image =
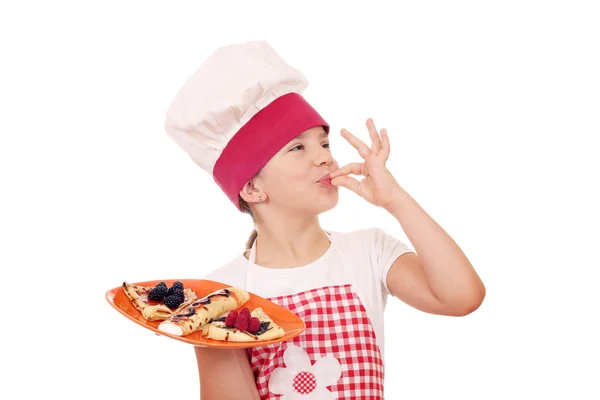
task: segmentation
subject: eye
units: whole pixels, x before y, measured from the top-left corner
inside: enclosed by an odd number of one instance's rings
[[[323,147],[329,149],[330,147],[330,143],[325,143],[324,142]]]
[[[290,151],[294,151],[303,149],[304,147],[304,146],[300,144],[298,145],[297,145],[291,148]]]

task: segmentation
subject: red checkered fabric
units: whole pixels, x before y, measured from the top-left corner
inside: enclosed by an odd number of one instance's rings
[[[334,394],[336,399],[384,399],[383,383],[384,379],[383,362],[374,331],[364,307],[350,285],[319,288],[293,295],[270,298],[268,299],[294,313],[306,323],[306,330],[300,335],[288,341],[306,350],[313,365],[317,360],[327,355],[335,357],[341,365],[342,373],[338,382],[326,388]],[[252,367],[261,399],[280,399],[281,395],[269,393],[268,385],[271,373],[277,368],[286,367],[283,358],[288,343],[284,342],[276,344],[252,348],[248,350]],[[311,379],[304,379],[305,383],[311,384]]]

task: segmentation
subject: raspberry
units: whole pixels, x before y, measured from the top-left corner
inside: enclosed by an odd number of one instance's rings
[[[250,320],[245,314],[242,310],[239,314],[235,322],[234,327],[241,330],[245,330],[244,331],[248,329],[249,321]]]
[[[247,331],[251,333],[257,332],[260,328],[260,320],[256,317],[252,317],[249,322],[249,323]]]
[[[245,307],[240,311],[240,315],[244,314],[248,319],[249,321],[251,317],[251,315],[249,309],[246,307]]]
[[[225,320],[225,325],[229,327],[233,327],[235,324],[236,318],[237,320],[238,313],[236,310],[232,310],[227,316]]]

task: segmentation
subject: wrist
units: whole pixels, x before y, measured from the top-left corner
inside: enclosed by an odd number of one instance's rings
[[[405,190],[398,186],[392,195],[392,199],[390,203],[383,207],[386,211],[395,217],[399,217],[402,213],[405,206],[410,199],[409,194]]]

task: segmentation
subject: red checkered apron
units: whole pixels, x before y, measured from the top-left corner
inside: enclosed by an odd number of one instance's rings
[[[365,309],[351,284],[317,288],[296,294],[268,298],[273,302],[291,311],[305,322],[306,330],[300,335],[286,342],[252,348],[248,350],[251,365],[261,399],[285,399],[289,398],[316,399],[384,399],[383,383],[384,379],[383,360],[376,341],[376,336]],[[319,379],[310,368],[299,369],[293,365],[287,365],[283,358],[290,344],[300,347],[307,354],[311,364],[315,364],[322,358],[328,356],[329,361],[336,363],[331,357],[335,358],[341,367],[341,373],[336,382],[329,382],[326,388],[331,394],[327,396],[317,395]],[[283,386],[291,396],[271,393],[269,389],[269,381],[273,372],[279,368],[290,368],[288,381],[277,382],[277,387]],[[289,356],[284,359],[293,364]],[[250,261],[254,259],[252,252]]]

